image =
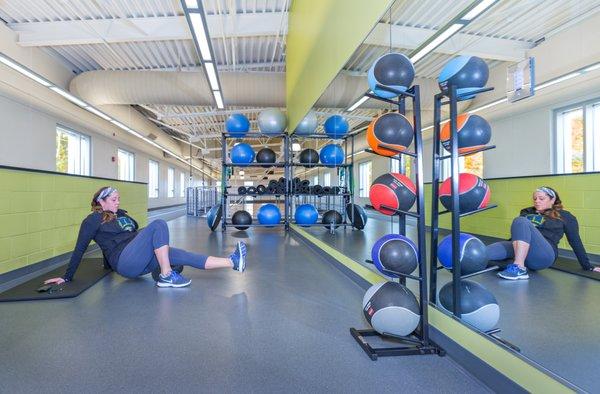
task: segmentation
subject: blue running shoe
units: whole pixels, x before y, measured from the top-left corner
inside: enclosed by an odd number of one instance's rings
[[[240,272],[244,272],[246,264],[246,258],[247,248],[245,243],[241,241],[237,243],[236,248],[233,253],[229,256],[233,263],[233,269]]]
[[[155,283],[159,287],[173,287],[177,288],[184,287],[190,285],[191,281],[180,274],[173,269],[168,277],[163,277],[162,273],[159,276],[159,280]]]
[[[528,272],[526,268],[522,268],[518,265],[513,263],[508,265],[505,269],[497,274],[501,278],[509,280],[524,280],[529,279]]]

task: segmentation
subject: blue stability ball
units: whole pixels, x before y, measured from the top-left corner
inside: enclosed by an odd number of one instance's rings
[[[457,92],[460,100],[475,98],[475,94],[469,95],[469,93],[485,86],[488,80],[489,72],[487,64],[481,58],[473,56],[460,56],[449,61],[441,72],[438,78],[439,86],[442,92],[446,93],[451,86],[456,86]]]
[[[220,204],[212,207],[209,211],[207,215],[207,223],[211,231],[215,231],[219,224],[222,216],[222,207]]]
[[[281,214],[279,208],[274,204],[265,204],[260,207],[258,211],[257,216],[259,223],[265,225],[275,225],[280,223],[281,218]]]
[[[325,121],[324,126],[325,133],[331,138],[340,138],[345,136],[349,130],[349,125],[347,121],[343,116],[339,115],[332,115]]]
[[[318,219],[318,211],[313,205],[309,204],[302,204],[297,207],[295,213],[295,219],[296,223],[302,226],[306,226],[311,225],[316,223]]]
[[[250,123],[247,117],[242,114],[237,113],[231,115],[226,122],[226,130],[231,136],[240,138],[245,136],[248,131],[249,131],[250,127]]]
[[[413,64],[405,55],[398,53],[389,53],[382,56],[375,61],[368,72],[368,82],[371,90],[378,96],[384,98],[392,98],[398,96],[398,94],[376,88],[376,85],[379,85],[401,91],[406,91],[412,84],[415,74],[415,70]]]
[[[418,264],[418,254],[416,245],[407,237],[397,234],[389,234],[380,238],[372,247],[371,256],[374,264],[378,270],[384,274],[393,278],[397,278],[401,276],[388,272],[388,270],[405,274],[411,274],[416,268]]]
[[[461,276],[480,271],[486,268],[488,261],[487,251],[485,244],[475,236],[464,233],[460,233],[459,242],[459,258],[461,265]],[[452,236],[448,234],[440,243],[438,247],[438,258],[442,265],[447,269],[452,269]]]
[[[471,325],[484,332],[492,329],[497,325],[500,315],[500,311],[498,303],[494,295],[483,286],[475,282],[467,280],[460,281],[461,293],[461,317],[463,321]],[[453,307],[453,283],[449,282],[440,289],[438,300],[439,305],[448,312],[452,313]]]
[[[329,144],[321,149],[320,154],[320,161],[324,164],[329,167],[333,167],[341,165],[344,161],[344,154],[343,150],[341,146],[336,144]]]
[[[255,152],[249,144],[243,143],[238,143],[232,148],[230,154],[232,164],[241,164],[239,165],[249,164],[253,162],[255,157]]]
[[[259,128],[262,133],[268,135],[276,135],[281,134],[285,131],[287,124],[287,119],[285,114],[280,110],[276,108],[269,108],[264,110],[259,114],[258,121]]]
[[[297,135],[307,135],[314,134],[316,129],[318,125],[318,121],[317,116],[315,112],[311,110],[302,120],[295,129],[294,132]]]

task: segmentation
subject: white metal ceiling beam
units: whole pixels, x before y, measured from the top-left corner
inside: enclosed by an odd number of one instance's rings
[[[184,16],[161,17],[61,21],[41,22],[12,23],[8,26],[19,34],[19,45],[24,46],[50,46],[133,42],[146,41],[183,40],[191,39],[190,31]],[[207,15],[207,24],[212,39],[221,38],[263,36],[274,36],[280,32],[282,13],[278,12],[271,13],[222,15]],[[287,35],[287,22],[282,33]]]
[[[488,59],[492,59],[506,61],[519,61],[525,58],[525,51],[533,47],[533,43],[523,41],[486,37],[463,33],[458,33],[435,49],[434,52],[454,55],[457,53],[473,55]],[[396,48],[415,49],[438,31],[433,29],[392,25],[392,47]],[[363,44],[382,46],[389,46],[390,38],[390,25],[386,23],[379,23],[373,30]]]

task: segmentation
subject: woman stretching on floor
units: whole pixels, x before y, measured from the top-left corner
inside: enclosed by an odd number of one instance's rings
[[[503,241],[492,244],[487,247],[488,256],[490,260],[503,260],[509,258],[514,258],[514,262],[510,264],[497,275],[504,279],[515,280],[530,278],[526,269],[539,270],[552,266],[558,255],[558,243],[566,233],[567,239],[583,269],[600,272],[600,267],[595,267],[591,265],[580,237],[577,219],[569,212],[564,209],[558,193],[550,187],[540,187],[533,194],[533,207],[522,209],[519,217],[514,219],[511,228],[511,241]]]
[[[169,247],[169,231],[165,220],[156,220],[138,232],[138,223],[123,210],[119,209],[120,199],[118,191],[111,187],[103,187],[94,194],[91,204],[93,212],[84,219],[81,225],[75,249],[72,255],[65,275],[61,278],[46,279],[45,284],[59,284],[71,281],[89,244],[93,240],[98,244],[112,269],[124,277],[132,278],[152,272],[157,280],[156,285],[160,287],[186,287],[192,282],[175,270],[171,270],[171,265],[187,265],[201,269],[231,268],[240,272],[245,271],[246,244],[238,241],[235,251],[227,258],[223,258],[203,255]]]

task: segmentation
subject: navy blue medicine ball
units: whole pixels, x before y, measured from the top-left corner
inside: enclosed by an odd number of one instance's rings
[[[469,93],[476,90],[484,87],[488,81],[489,73],[488,67],[484,60],[475,56],[460,56],[449,61],[441,72],[438,78],[438,83],[442,92],[446,93],[451,86],[456,86],[457,92],[461,99],[471,99],[476,95],[469,95]]]
[[[415,70],[413,64],[405,55],[398,53],[389,53],[382,56],[375,61],[368,72],[368,81],[370,89],[378,96],[384,98],[392,98],[398,96],[398,94],[377,88],[376,85],[387,87],[400,91],[406,91],[412,84],[415,74]]]
[[[221,219],[222,215],[222,208],[221,204],[212,207],[209,211],[207,215],[207,223],[211,231],[215,231]]]
[[[459,259],[461,266],[461,276],[480,271],[486,268],[488,261],[487,250],[485,244],[476,237],[470,234],[460,233],[459,242]],[[442,239],[438,247],[438,258],[442,265],[447,269],[452,269],[452,235],[449,235]]]
[[[498,303],[494,295],[481,285],[475,282],[467,280],[462,280],[460,285],[461,291],[461,316],[462,320],[482,331],[488,331],[494,328],[499,321],[500,311]],[[449,282],[440,289],[438,301],[442,308],[449,312],[453,312],[453,282]]]
[[[398,272],[404,274],[411,274],[416,268],[418,264],[418,254],[416,245],[407,237],[397,234],[389,234],[380,238],[372,247],[371,256],[374,264],[379,271],[388,276],[395,278],[401,277],[389,271]]]

